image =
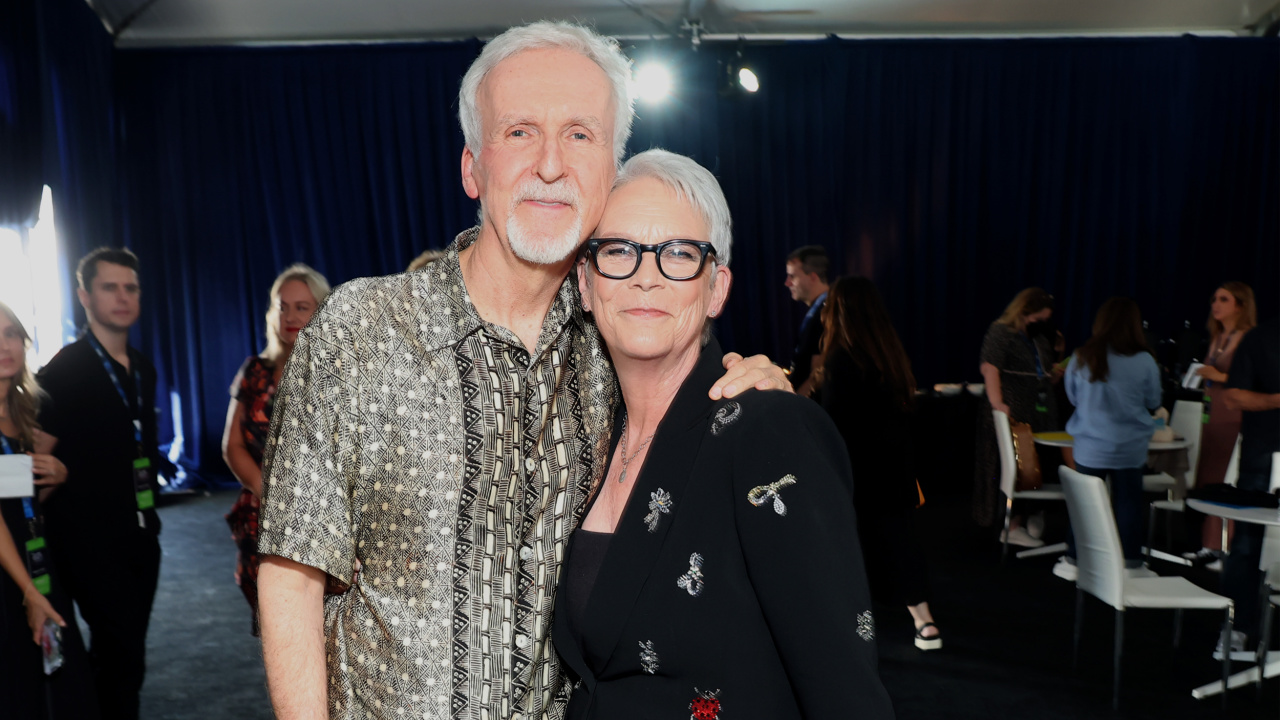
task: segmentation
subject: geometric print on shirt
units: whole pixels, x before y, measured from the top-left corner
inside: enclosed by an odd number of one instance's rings
[[[584,320],[573,276],[567,277],[547,315],[532,355],[509,330],[482,321],[467,296],[456,254],[478,235],[474,229],[460,235],[444,258],[415,273],[353,281],[335,290],[297,341],[280,388],[265,464],[260,553],[279,555],[321,569],[351,588],[324,600],[330,713],[332,718],[456,718],[468,720],[561,717],[564,703],[558,660],[550,644],[550,614],[564,548],[603,464],[617,386],[594,326]]]

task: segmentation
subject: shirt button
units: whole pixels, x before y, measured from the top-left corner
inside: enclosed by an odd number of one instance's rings
[[[515,642],[518,648],[523,649],[527,648],[530,642],[528,636],[520,634],[515,637]]]
[[[534,553],[532,548],[528,546],[525,546],[520,549],[519,554],[521,559],[527,561],[533,558]]]
[[[536,465],[533,459],[527,457],[525,460],[525,469],[530,472],[535,470]]]

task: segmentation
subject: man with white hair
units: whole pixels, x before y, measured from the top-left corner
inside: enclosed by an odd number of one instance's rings
[[[493,719],[561,717],[565,695],[549,631],[553,596],[567,540],[603,467],[617,390],[612,368],[569,275],[577,250],[599,220],[631,127],[630,66],[615,42],[576,25],[543,22],[509,30],[489,43],[463,79],[459,102],[466,144],[461,166],[464,189],[481,203],[479,226],[460,234],[441,259],[414,273],[352,281],[334,291],[298,339],[280,388],[265,459],[260,542],[260,603],[264,658],[277,717]],[[712,396],[787,385],[765,358],[738,362],[712,391]]]

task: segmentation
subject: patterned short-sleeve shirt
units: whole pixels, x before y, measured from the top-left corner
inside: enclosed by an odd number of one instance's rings
[[[597,330],[582,317],[576,284],[567,278],[547,315],[532,355],[512,332],[482,321],[467,296],[457,252],[476,240],[475,228],[460,235],[443,258],[417,272],[353,281],[335,289],[297,341],[279,390],[265,461],[260,550],[320,569],[351,588],[324,601],[331,718],[424,718],[482,720],[562,716],[564,696],[557,659],[550,645],[550,614],[565,546],[602,466],[618,389]]]

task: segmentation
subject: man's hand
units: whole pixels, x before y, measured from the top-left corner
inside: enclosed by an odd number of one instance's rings
[[[717,400],[736,396],[749,389],[793,391],[786,374],[763,355],[757,355],[744,359],[739,353],[727,353],[722,360],[727,373],[714,384],[709,393],[710,399]]]

